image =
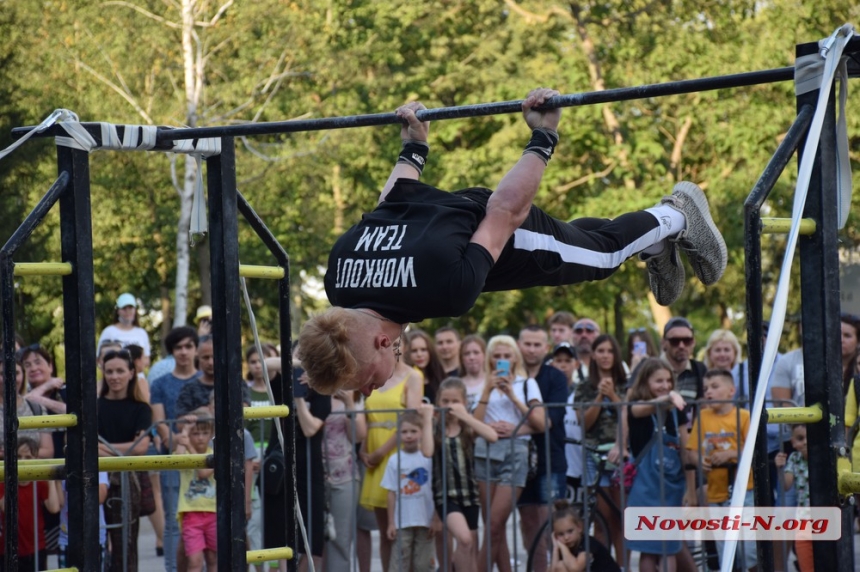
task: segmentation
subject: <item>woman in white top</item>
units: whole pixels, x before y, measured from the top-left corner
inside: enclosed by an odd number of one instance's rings
[[[131,293],[123,293],[117,298],[115,312],[115,323],[107,327],[101,332],[98,342],[97,347],[101,347],[106,340],[113,340],[121,343],[123,347],[132,344],[140,346],[143,350],[143,364],[145,368],[149,368],[151,348],[149,337],[146,331],[139,326],[136,308],[136,299]]]
[[[475,473],[479,488],[485,526],[488,536],[481,547],[478,570],[487,570],[489,561],[495,564],[500,572],[511,571],[510,553],[506,538],[506,522],[525,485],[529,464],[529,442],[531,433],[543,432],[545,427],[545,413],[539,408],[529,411],[530,406],[542,403],[542,396],[535,380],[526,378],[522,357],[515,340],[509,336],[496,336],[490,339],[487,349],[487,380],[474,412],[475,418],[493,427],[500,439],[491,445],[478,437],[475,448]]]
[[[461,379],[466,387],[467,402],[466,406],[469,411],[473,411],[483,392],[486,376],[486,341],[480,336],[476,334],[470,334],[463,339],[460,346]]]

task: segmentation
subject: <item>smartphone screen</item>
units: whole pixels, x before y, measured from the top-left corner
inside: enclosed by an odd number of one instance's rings
[[[634,354],[644,356],[647,352],[647,344],[643,341],[634,341],[633,352]]]
[[[301,398],[306,398],[308,391],[308,386],[300,382],[300,378],[304,372],[303,368],[294,366],[293,369],[293,387],[294,397]]]
[[[507,377],[510,373],[510,364],[509,360],[497,360],[496,365],[496,370],[500,371],[500,376]]]

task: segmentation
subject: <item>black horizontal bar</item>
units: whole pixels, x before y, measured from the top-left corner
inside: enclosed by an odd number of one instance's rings
[[[9,257],[13,256],[16,252],[26,241],[32,233],[44,219],[66,189],[70,179],[70,174],[66,171],[62,171],[58,177],[36,206],[27,216],[6,243],[0,250],[0,255]]]
[[[673,95],[762,84],[791,80],[795,77],[793,66],[773,69],[728,75],[598,91],[561,95],[550,99],[543,108],[572,107]],[[384,113],[313,119],[197,128],[174,128],[159,127],[156,149],[168,149],[171,141],[230,136],[234,137],[243,136],[264,135],[397,124],[402,120],[392,112]],[[418,118],[425,121],[464,118],[521,112],[522,100],[429,109],[418,112]],[[66,135],[61,127],[53,126],[35,137]],[[96,140],[100,142],[100,128],[94,123],[82,124]],[[19,138],[35,127],[13,128],[13,138]]]

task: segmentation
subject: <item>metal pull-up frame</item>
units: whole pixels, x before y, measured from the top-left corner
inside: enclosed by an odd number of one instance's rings
[[[154,150],[172,150],[174,141],[220,137],[220,153],[207,158],[215,359],[216,414],[219,446],[214,457],[218,510],[218,565],[226,570],[244,569],[247,560],[257,561],[273,554],[246,555],[245,540],[241,389],[234,381],[241,378],[240,276],[270,277],[279,279],[279,320],[282,355],[282,393],[284,403],[293,410],[290,339],[289,260],[286,252],[236,188],[235,137],[397,124],[401,120],[393,113],[200,128],[158,128]],[[83,515],[83,525],[69,529],[69,564],[83,571],[98,570],[98,474],[95,366],[92,242],[88,152],[58,146],[58,179],[0,252],[0,301],[2,305],[4,366],[14,372],[13,256],[59,199],[62,237],[62,266],[50,267],[63,278],[69,410],[77,422],[69,427],[66,466],[70,513]],[[803,269],[804,316],[809,315],[810,327],[820,317],[822,327],[803,328],[811,359],[832,358],[837,338],[824,339],[838,323],[838,283],[833,205],[826,182],[833,169],[827,137],[822,139],[818,191],[811,194],[820,203],[809,207],[805,253],[813,261]],[[740,87],[794,79],[794,67],[788,67],[747,73],[558,96],[549,101],[546,107],[570,107]],[[15,445],[18,421],[14,408],[6,411],[6,565],[11,571],[17,567],[17,500],[18,468]],[[747,227],[749,325],[751,370],[757,372],[761,357],[761,289],[760,254],[755,275],[755,259],[759,229]],[[238,254],[238,215],[243,214],[284,272],[240,266]],[[835,457],[832,447],[810,447],[811,481],[835,487],[814,487],[813,502],[837,503]],[[424,110],[417,113],[420,120],[454,119],[520,112],[522,100]],[[826,387],[806,390],[810,400],[820,403],[825,416],[841,415],[834,366],[837,362],[819,364],[829,380]],[[295,493],[295,419],[290,415],[284,422],[287,463],[285,490]],[[804,132],[805,100],[801,102],[799,118],[773,160],[784,167]],[[843,544],[827,555],[816,547],[816,565],[829,570],[845,560]],[[843,443],[832,429],[810,425],[810,442]],[[295,547],[297,539],[292,502],[285,507],[288,545]],[[101,145],[100,123],[80,124]],[[46,137],[65,136],[62,126],[54,125],[35,136]],[[756,462],[756,482],[767,483],[766,465]],[[758,543],[762,565],[773,560],[765,543]],[[14,384],[6,384],[5,403],[14,402]],[[35,128],[14,128],[12,136],[19,138]],[[850,75],[858,75],[860,67],[850,64]],[[797,48],[799,53],[818,44],[805,44]],[[768,178],[763,185],[771,189],[776,179]],[[855,53],[860,47],[856,40],[850,46]],[[116,126],[119,136],[129,126]],[[785,230],[784,223],[777,222],[773,228]],[[772,177],[771,165],[762,177]]]

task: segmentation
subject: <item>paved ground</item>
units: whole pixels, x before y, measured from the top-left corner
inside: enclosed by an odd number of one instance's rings
[[[156,556],[155,547],[155,534],[147,518],[141,524],[139,542],[139,572],[160,572],[164,570],[163,559]],[[518,566],[514,566],[514,570],[520,572],[525,571],[526,555],[522,548],[518,554]],[[382,567],[378,556],[375,552],[372,562],[371,572],[382,572]],[[855,554],[860,555],[860,535],[854,535]],[[513,530],[509,521],[509,545],[513,546]],[[634,557],[631,563],[631,570],[638,570],[638,558]],[[49,561],[50,567],[56,567],[56,559],[52,557]],[[374,547],[379,543],[375,531],[373,537]],[[854,571],[860,572],[860,562]],[[791,566],[787,569],[792,572],[796,569]]]

